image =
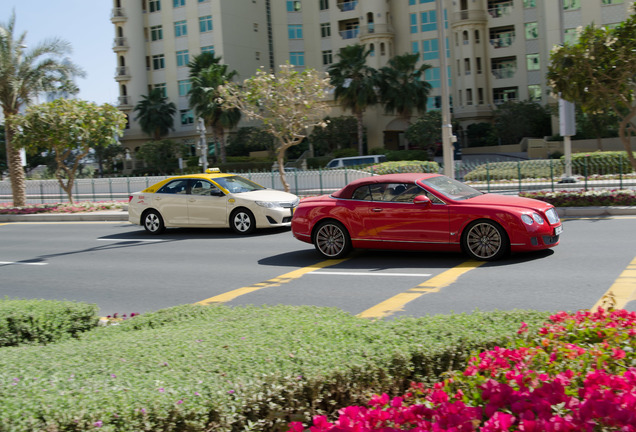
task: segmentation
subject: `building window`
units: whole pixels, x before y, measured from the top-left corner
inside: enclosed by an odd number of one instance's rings
[[[167,97],[167,87],[166,83],[158,83],[153,86],[153,89],[159,89],[162,96],[163,97]]]
[[[409,14],[410,24],[410,33],[412,33],[413,34],[418,32],[417,21],[417,14]]]
[[[180,110],[181,125],[186,125],[193,124],[194,122],[194,116],[192,110]]]
[[[475,42],[477,44],[481,43],[480,42],[480,32],[479,30],[475,30],[474,32]]]
[[[332,50],[325,50],[327,51],[322,51],[322,59],[323,65],[329,65],[333,63],[333,57]]]
[[[304,66],[305,64],[304,52],[290,52],[290,64],[294,66]]]
[[[605,5],[619,4],[623,4],[624,2],[624,0],[602,0],[602,4]]]
[[[421,4],[426,3],[431,3],[437,1],[435,0],[419,0],[420,5]]]
[[[175,37],[187,36],[187,23],[184,19],[183,21],[178,21],[174,23],[174,27]]]
[[[484,93],[483,88],[478,88],[478,103],[479,105],[483,105],[484,103]]]
[[[162,25],[157,25],[159,26],[154,26],[150,28],[151,38],[152,41],[162,40],[163,38]]]
[[[430,68],[425,71],[425,80],[430,84],[432,88],[440,88],[441,84],[440,72],[440,68],[438,68],[432,67],[434,68]]]
[[[439,58],[439,44],[438,39],[431,39],[427,40],[422,40],[422,60],[430,60]]]
[[[199,17],[200,32],[202,33],[207,32],[213,31],[213,27],[212,16],[210,15],[207,16]]]
[[[563,0],[563,9],[566,10],[575,10],[580,9],[580,0]]]
[[[258,51],[256,52],[255,53],[255,59],[258,61],[260,61],[261,57],[261,53]]]
[[[567,44],[574,44],[578,42],[579,36],[579,32],[574,28],[570,29],[565,29],[564,34],[564,42]]]
[[[253,28],[254,32],[258,32],[259,25],[257,24],[259,23],[253,23]]]
[[[191,82],[188,78],[188,80],[182,80],[178,81],[178,92],[179,96],[187,96],[191,89],[192,85],[191,86]]]
[[[464,58],[464,69],[465,75],[470,75],[471,73],[471,64],[470,59],[466,58],[465,60]]]
[[[301,9],[301,2],[297,0],[287,0],[286,4],[287,6],[287,12],[299,12]]]
[[[156,12],[161,10],[161,4],[160,0],[149,0],[149,8],[150,12]]]
[[[205,47],[201,47],[201,53],[203,53],[208,52],[213,54],[215,53],[214,46],[203,46]]]
[[[183,51],[178,51],[176,52],[177,60],[177,66],[180,67],[184,67],[188,65],[189,61],[189,54],[188,50],[181,50]]]
[[[539,85],[529,85],[528,88],[528,96],[531,101],[537,102],[542,100],[542,95],[541,86]]]
[[[161,55],[156,55],[152,56],[152,64],[153,70],[157,70],[164,69],[165,67],[165,58],[163,54],[159,54]]]
[[[328,10],[329,8],[329,0],[320,0],[319,10]]]
[[[536,39],[538,38],[538,23],[536,22],[528,22],[530,23],[525,23],[525,36],[527,40]]]
[[[321,33],[321,37],[324,38],[331,37],[331,28],[330,23],[321,23],[320,27]]]
[[[288,36],[290,40],[297,39],[303,39],[303,30],[302,25],[295,24],[291,24],[289,25],[288,26]]]
[[[466,101],[467,105],[473,105],[473,102],[472,89],[466,89]]]
[[[416,41],[412,41],[411,44],[412,48],[411,49],[411,53],[414,54],[419,54],[419,43]]]
[[[523,0],[523,7],[526,8],[535,8],[536,6],[536,0]]]
[[[409,5],[411,6],[416,5],[416,0],[409,0]]]
[[[462,35],[463,44],[466,45],[470,44],[469,43],[469,35],[468,31],[464,31]]]
[[[173,0],[173,7],[176,8],[185,6],[185,0]]]
[[[425,12],[421,12],[420,16],[421,26],[421,31],[424,32],[429,31],[433,31],[437,30],[437,23],[436,10]]]
[[[539,54],[528,54],[526,55],[527,61],[527,70],[529,71],[536,70],[540,70],[540,63]]]
[[[476,60],[476,74],[482,74],[482,66],[481,57],[477,57]]]

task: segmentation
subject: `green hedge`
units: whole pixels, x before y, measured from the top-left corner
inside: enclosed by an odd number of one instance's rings
[[[413,160],[409,161],[386,162],[370,166],[364,169],[364,170],[374,174],[387,174],[407,172],[435,173],[439,172],[440,168],[439,163],[432,161],[426,161]]]
[[[83,332],[93,329],[97,325],[99,318],[97,314],[97,305],[64,301],[40,300],[24,300],[4,298],[0,300],[0,347],[13,346],[28,344],[46,344],[59,341],[71,337],[76,337]]]
[[[503,180],[514,180],[526,178],[547,178],[558,177],[563,174],[563,164],[559,161],[549,159],[547,160],[537,160],[502,162],[493,162],[476,166],[471,171],[464,175],[464,181],[470,181]]]
[[[591,175],[620,174],[618,173],[627,174],[633,171],[626,152],[624,151],[602,152],[601,151],[588,153],[573,153],[571,159],[573,172],[583,175]],[[564,162],[564,156],[560,158]]]
[[[268,307],[182,306],[126,320],[119,325],[97,328],[79,339],[42,347],[1,348],[0,354],[0,430],[61,431],[83,431],[97,428],[108,431],[265,431],[280,430],[288,421],[304,419],[318,413],[333,414],[339,407],[366,402],[371,394],[377,392],[400,393],[414,380],[434,380],[444,371],[462,367],[471,351],[503,344],[515,336],[521,321],[537,327],[547,317],[547,313],[522,311],[464,314],[374,322],[352,316],[337,309],[312,307]]]

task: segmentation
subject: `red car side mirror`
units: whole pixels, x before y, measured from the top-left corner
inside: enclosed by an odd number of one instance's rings
[[[431,206],[432,205],[431,201],[427,196],[423,195],[419,195],[414,198],[413,203],[415,204],[422,205],[427,208]]]

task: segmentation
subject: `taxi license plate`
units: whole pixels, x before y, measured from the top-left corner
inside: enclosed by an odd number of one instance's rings
[[[561,226],[557,226],[559,227],[556,227],[554,231],[554,235],[556,236],[560,235],[563,231],[563,227]]]

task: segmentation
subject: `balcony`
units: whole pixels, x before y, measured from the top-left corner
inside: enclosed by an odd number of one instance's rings
[[[513,4],[512,0],[507,2],[493,3],[489,3],[489,7],[488,11],[489,15],[493,18],[498,18],[510,15],[513,8]]]
[[[118,107],[121,109],[127,108],[131,108],[132,106],[132,100],[131,96],[119,96],[118,99]]]
[[[125,37],[118,37],[114,39],[113,47],[113,51],[116,52],[127,51],[129,47],[127,40]]]
[[[356,7],[358,2],[357,0],[343,0],[345,1],[340,1],[337,3],[337,7],[343,12],[351,11],[355,10]]]
[[[131,79],[129,68],[125,66],[120,66],[116,68],[115,79],[117,81],[126,81]]]
[[[371,24],[364,26],[360,27],[359,36],[362,40],[367,37],[371,37],[380,35],[387,36],[385,35],[392,36],[395,34],[393,27],[387,24],[375,24],[371,23]]]
[[[495,49],[508,47],[512,45],[514,43],[515,39],[515,34],[513,33],[514,34],[502,35],[490,39],[490,43]]]
[[[359,28],[354,28],[356,29],[340,30],[339,33],[342,39],[353,39],[358,37],[359,33]]]
[[[482,22],[487,21],[487,15],[485,11],[481,10],[465,10],[454,13],[452,23],[459,23],[460,21],[464,21],[462,24],[466,24],[465,21]]]
[[[117,23],[124,22],[128,19],[123,8],[114,8],[111,13],[111,22],[113,23]]]

